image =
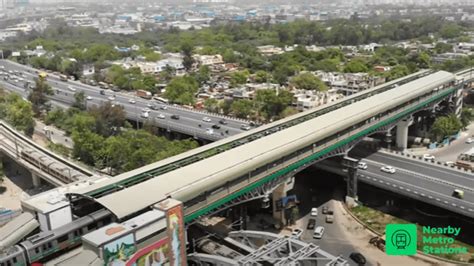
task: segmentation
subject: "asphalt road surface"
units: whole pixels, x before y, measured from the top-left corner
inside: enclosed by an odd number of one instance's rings
[[[220,139],[243,132],[240,127],[247,122],[241,120],[225,117],[227,124],[223,125],[218,123],[224,117],[222,116],[191,110],[178,106],[163,104],[153,100],[142,99],[132,94],[128,94],[109,90],[103,90],[104,95],[100,94],[102,89],[75,81],[71,81],[66,82],[62,81],[56,76],[52,74],[48,74],[48,82],[53,89],[54,93],[50,100],[69,106],[74,103],[74,94],[78,92],[84,92],[85,96],[89,96],[87,103],[88,108],[96,105],[100,105],[106,102],[123,106],[129,119],[136,120],[143,122],[147,121],[155,125],[170,131],[175,131],[197,137],[210,140],[216,140]],[[4,79],[4,75],[0,77],[0,84],[4,85],[5,89],[20,93],[25,99],[28,94],[25,84],[27,80],[33,85],[38,70],[6,60],[0,60],[0,71],[21,71],[21,76],[14,75],[14,78]],[[146,119],[142,114],[146,107],[149,111],[149,115]],[[219,124],[221,129],[212,129],[213,124]],[[179,120],[171,119],[171,115],[179,115]],[[204,116],[210,118],[210,122],[203,121]],[[164,119],[158,118],[159,113],[165,115]],[[158,107],[158,110],[150,110],[153,105]]]

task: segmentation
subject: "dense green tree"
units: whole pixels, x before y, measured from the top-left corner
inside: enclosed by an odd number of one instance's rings
[[[210,70],[208,66],[201,66],[198,71],[194,74],[194,76],[197,82],[201,85],[202,85],[209,81],[210,79]]]
[[[192,53],[194,48],[190,41],[186,42],[184,42],[181,46],[181,50],[184,55],[183,60],[183,65],[186,70],[189,71],[192,67],[194,63],[194,58],[193,60]]]
[[[446,38],[453,38],[461,36],[462,31],[462,27],[454,23],[448,23],[450,24],[446,24],[441,27],[440,32],[441,37]]]
[[[75,130],[72,134],[72,138],[74,145],[72,155],[76,158],[82,161],[87,164],[91,165],[95,165],[98,160],[99,160],[100,156],[100,152],[103,148],[105,140],[104,138],[98,134],[94,133],[89,130],[82,130],[80,132]]]
[[[230,109],[235,116],[237,117],[246,119],[254,113],[254,106],[253,102],[247,99],[243,99],[241,100],[236,100],[232,102]]]
[[[209,98],[204,101],[204,103],[205,109],[209,112],[217,113],[219,108],[219,103],[216,99],[212,98]]]
[[[81,91],[74,94],[74,100],[75,100],[72,107],[77,108],[82,111],[86,110],[87,104],[87,100],[85,95],[83,91]]]
[[[326,85],[317,77],[311,73],[310,72],[306,72],[296,76],[291,79],[290,84],[299,89],[310,90],[325,91],[328,89]]]
[[[461,109],[461,115],[460,120],[463,128],[466,128],[470,123],[474,121],[474,110],[473,108],[465,107]]]
[[[347,63],[344,68],[344,72],[349,73],[364,73],[368,71],[369,70],[365,63],[361,60],[357,59],[354,59]]]
[[[35,80],[35,84],[36,83],[33,89],[28,96],[28,99],[32,104],[33,111],[37,117],[41,115],[43,111],[47,111],[50,107],[48,104],[48,95],[52,95],[53,91],[51,87],[44,79],[40,78]]]
[[[270,82],[272,77],[271,76],[267,71],[259,70],[254,75],[254,81],[257,83],[263,83]]]
[[[33,114],[32,107],[31,103],[22,99],[21,96],[15,93],[11,93],[11,94],[0,96],[0,119],[3,119],[10,124],[15,128],[20,131],[24,132],[27,136],[32,136],[34,130],[35,122],[33,118]]]
[[[439,43],[436,43],[435,48],[434,48],[436,53],[439,54],[450,52],[454,51],[453,50],[453,48],[452,44],[445,43],[441,42],[437,42]]]
[[[101,135],[106,137],[110,136],[115,135],[120,132],[120,129],[125,125],[126,117],[125,112],[123,107],[119,105],[113,105],[109,102],[101,105],[97,107],[92,107],[89,112],[95,119],[96,122],[95,127],[95,132]]]
[[[238,71],[231,74],[231,80],[230,82],[232,87],[237,87],[235,86],[241,85],[246,83],[249,76],[249,72],[246,70],[242,70],[244,71]]]
[[[193,105],[195,101],[195,96],[198,91],[199,85],[197,81],[193,77],[189,76],[184,76],[182,77],[177,77],[173,78],[167,86],[164,96],[172,102],[180,104]]]
[[[386,76],[387,81],[394,80],[405,76],[411,73],[406,65],[398,65],[394,67],[393,66],[391,70],[385,73],[385,78]]]
[[[451,136],[455,134],[461,130],[462,126],[462,124],[460,120],[454,115],[448,115],[450,116],[446,116],[438,117],[433,124],[431,128],[431,133],[434,138],[439,141],[440,140],[445,137]]]
[[[255,101],[256,105],[259,109],[260,115],[262,116],[267,120],[272,120],[276,118],[280,117],[281,113],[292,103],[293,99],[293,94],[286,90],[281,90],[277,91],[269,89],[264,90],[259,90],[256,92]]]

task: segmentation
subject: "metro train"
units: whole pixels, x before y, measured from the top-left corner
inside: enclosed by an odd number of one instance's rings
[[[74,181],[80,180],[83,176],[82,174],[77,172],[74,170],[65,170],[66,166],[58,164],[57,162],[51,160],[45,161],[41,160],[41,156],[38,152],[29,150],[21,150],[21,158],[34,165],[43,171],[47,173],[65,183],[70,183]]]
[[[102,209],[73,221],[56,229],[45,232],[41,232],[28,238],[19,244],[0,252],[0,266],[17,266],[30,265],[35,262],[41,262],[49,259],[61,252],[69,250],[81,244],[81,236],[97,229],[112,222],[112,216],[109,211]]]

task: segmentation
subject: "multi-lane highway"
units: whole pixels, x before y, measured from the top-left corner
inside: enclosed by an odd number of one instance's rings
[[[383,152],[378,152],[364,156],[361,160],[366,163],[368,167],[366,170],[359,169],[357,173],[359,181],[378,187],[446,209],[465,215],[469,217],[474,217],[474,175],[470,172],[454,169],[438,164],[400,155]],[[332,161],[326,161],[317,166],[323,169],[337,173],[341,172],[340,167]],[[381,171],[381,166],[388,165],[395,168],[395,173],[388,173]],[[462,199],[454,197],[453,193],[456,188],[464,191],[464,196]]]
[[[153,100],[148,100],[137,97],[135,95],[105,90],[101,95],[101,88],[80,83],[76,81],[63,82],[58,77],[50,73],[47,79],[54,91],[54,95],[51,96],[51,100],[66,106],[70,106],[74,101],[74,94],[82,91],[88,97],[87,106],[91,107],[95,105],[100,105],[106,102],[123,106],[128,119],[151,123],[159,127],[164,129],[189,135],[198,138],[209,140],[218,140],[242,132],[241,126],[248,122],[227,117],[225,119],[226,124],[221,124],[218,122],[224,118],[222,116],[191,110],[178,106],[163,104]],[[1,76],[0,83],[7,90],[18,92],[25,98],[28,93],[25,88],[26,80],[34,85],[34,80],[38,74],[36,69],[6,60],[0,60],[0,66],[4,72],[14,71],[19,71],[21,76],[14,75],[6,80]],[[142,114],[144,109],[148,109],[149,114],[147,118],[143,117]],[[211,118],[210,122],[203,121],[204,117]],[[219,125],[219,130],[211,127],[216,124]],[[172,119],[173,114],[179,116],[179,119]],[[151,106],[156,106],[158,110],[152,110]]]

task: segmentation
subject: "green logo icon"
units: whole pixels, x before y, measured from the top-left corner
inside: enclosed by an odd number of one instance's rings
[[[417,248],[417,229],[415,224],[388,224],[385,231],[386,233],[386,238],[385,240],[386,244],[385,248],[388,255],[412,255],[416,254]]]

